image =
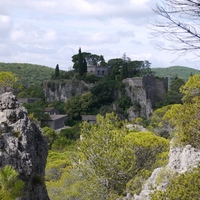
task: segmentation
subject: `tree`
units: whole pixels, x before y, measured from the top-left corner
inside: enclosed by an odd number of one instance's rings
[[[0,87],[3,91],[4,92],[5,92],[9,89],[14,87],[16,82],[17,82],[18,79],[16,75],[11,72],[0,72]]]
[[[180,92],[181,85],[182,87],[185,83],[185,81],[183,79],[179,78],[176,76],[171,82],[168,93],[168,100],[167,100],[168,102],[166,103],[171,104],[178,104],[182,103],[182,99],[184,95],[184,94]]]
[[[8,166],[8,165],[1,169],[0,170],[0,199],[3,200],[12,200],[22,196],[23,194],[24,182],[18,178],[18,173],[12,166]]]
[[[79,68],[78,69],[80,78],[82,75],[83,77],[84,71],[84,63],[82,62],[84,62],[81,50],[81,48],[79,48],[78,60]]]
[[[59,65],[57,63],[55,70],[55,76],[54,74],[56,80],[57,79],[58,79],[60,75]]]
[[[164,119],[167,119],[174,127],[175,125],[174,136],[174,140],[175,144],[184,145],[190,144],[191,145],[198,148],[200,144],[200,117],[199,113],[200,107],[200,96],[199,87],[200,79],[200,75],[195,75],[191,77],[190,77],[188,81],[185,85],[181,87],[181,92],[186,95],[184,95],[183,100],[183,105],[179,104],[172,106],[172,108],[164,115]]]
[[[200,25],[199,18],[200,20],[200,4],[199,0],[162,0],[162,4],[158,4],[154,11],[161,17],[161,20],[154,23],[154,28],[155,26],[157,31],[165,38],[174,44],[167,50],[178,51],[183,53],[192,52],[198,54],[200,47],[200,35],[199,31]]]
[[[87,63],[85,58],[83,61],[83,73],[86,74],[87,72]]]
[[[78,150],[80,153],[78,168],[82,174],[88,174],[86,178],[90,180],[95,176],[104,189],[104,199],[108,198],[112,190],[122,193],[125,188],[127,182],[132,176],[132,171],[134,168],[134,157],[129,152],[128,148],[125,147],[124,139],[128,131],[118,117],[112,113],[113,114],[106,114],[106,117],[101,116],[97,116],[97,124],[92,126],[88,123],[84,123],[81,129],[81,137],[83,138],[78,146]]]
[[[96,179],[96,185],[100,184],[103,191],[103,199],[112,199],[111,194],[121,195],[125,193],[126,184],[138,173],[143,169],[150,170],[157,159],[159,154],[169,150],[169,141],[154,134],[149,132],[129,132],[124,122],[119,119],[117,115],[110,113],[104,117],[100,115],[97,116],[97,124],[91,125],[88,123],[84,123],[81,128],[81,137],[82,139],[79,144],[77,149],[79,153],[79,157],[77,165],[78,170],[77,174],[81,174],[87,181],[88,185]]]

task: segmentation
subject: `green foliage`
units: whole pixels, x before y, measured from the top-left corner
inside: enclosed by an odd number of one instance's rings
[[[58,134],[55,132],[56,131],[48,127],[44,127],[42,128],[45,138],[47,139],[48,145],[48,149],[51,149],[52,145],[54,142],[58,137]]]
[[[23,194],[24,182],[18,178],[18,172],[11,166],[5,166],[4,168],[0,169],[0,199],[3,200],[13,200],[17,198],[22,196]]]
[[[173,176],[170,180],[169,184],[166,190],[165,191],[161,191],[157,190],[152,194],[151,195],[151,199],[154,200],[164,200],[168,199],[173,200],[198,200],[200,196],[200,189],[199,191],[200,183],[200,167],[197,167],[192,170],[188,170],[188,171],[182,174],[176,175],[178,176]]]
[[[181,101],[184,95],[180,92],[181,85],[182,87],[185,83],[184,80],[177,77],[175,77],[171,82],[171,84],[169,88],[168,95],[167,103],[170,104],[179,104],[183,102]]]
[[[169,124],[168,120],[164,119],[164,116],[167,111],[171,109],[172,105],[168,105],[161,108],[159,108],[155,110],[150,118],[148,123],[149,123],[148,129],[155,133],[156,134],[163,137],[168,138],[169,138],[171,130],[172,130],[172,126]]]
[[[64,109],[65,103],[60,101],[52,101],[54,102],[50,102],[48,105],[48,107],[53,107],[58,110],[60,114],[65,114],[65,110]]]
[[[183,105],[179,104],[172,106],[172,108],[165,114],[164,119],[169,121],[175,128],[174,133],[174,140],[175,144],[179,144],[183,145],[190,144],[195,147],[199,149],[200,139],[200,131],[199,133],[200,127],[200,119],[199,115],[200,103],[200,96],[199,89],[200,79],[200,75],[195,75],[190,77],[187,83],[181,87],[180,91],[184,94],[183,101]]]
[[[38,100],[40,101],[37,101],[33,103],[24,103],[23,105],[27,110],[30,116],[30,114],[33,114],[33,117],[37,119],[38,121],[42,119],[43,118],[47,117],[45,113],[45,111],[46,103],[44,101]]]
[[[61,136],[59,137],[55,140],[54,141],[52,145],[52,150],[58,152],[63,152],[65,151],[74,149],[75,145],[75,141],[70,139],[68,139],[64,136]]]
[[[41,85],[39,85],[37,86],[23,87],[19,92],[17,96],[19,97],[17,98],[40,98],[44,99],[45,98],[44,91]]]
[[[3,92],[6,92],[8,89],[13,88],[14,88],[16,81],[17,83],[18,77],[16,75],[11,72],[0,72],[0,87]]]
[[[114,101],[114,97],[113,95],[116,84],[116,81],[107,79],[101,79],[91,90],[91,92],[93,96],[93,103],[95,106],[95,107],[99,108],[104,105],[109,104],[110,104]]]
[[[57,63],[55,70],[55,74],[54,75],[55,79],[58,79],[60,75],[59,65]]]
[[[190,77],[186,83],[186,84],[181,87],[180,90],[184,95],[183,100],[182,98],[183,102],[187,103],[188,102],[192,102],[192,99],[197,96],[199,97],[200,95],[200,75],[196,75],[198,74],[191,76]]]
[[[156,73],[154,74],[159,77],[168,77],[169,82],[170,81],[173,80],[174,75],[177,75],[179,78],[185,80],[183,81],[187,81],[188,79],[191,75],[191,74],[195,75],[193,74],[200,74],[200,71],[195,69],[181,66],[171,66],[173,67],[163,68],[152,68],[152,71]],[[169,85],[171,84],[170,82]]]
[[[66,137],[68,139],[72,140],[76,140],[80,138],[80,124],[76,124],[75,126],[64,129],[61,130],[59,134],[61,137]]]
[[[49,151],[47,159],[47,163],[45,173],[46,177],[46,181],[58,181],[61,177],[63,173],[66,169],[72,165],[70,159],[69,160],[70,154],[70,152],[66,151],[65,152],[61,152]]]
[[[93,102],[93,97],[91,92],[86,92],[81,95],[77,95],[70,98],[66,101],[64,109],[67,114],[69,119],[77,120],[81,120],[81,115],[88,113],[92,112],[91,111],[92,106]]]
[[[12,73],[16,74],[20,81],[20,85],[21,84],[27,87],[34,85],[41,85],[42,82],[46,80],[49,80],[54,72],[54,69],[44,66],[39,65],[35,65],[23,63],[0,63],[0,71],[12,72]]]

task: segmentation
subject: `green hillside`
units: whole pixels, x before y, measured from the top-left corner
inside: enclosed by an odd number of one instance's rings
[[[200,71],[195,69],[181,66],[171,66],[173,67],[163,68],[152,68],[152,71],[155,72],[155,75],[161,77],[167,77],[169,78],[169,82],[173,77],[177,76],[182,79],[186,81],[187,81],[190,75],[193,74],[193,75],[196,74],[200,74]]]
[[[42,81],[49,80],[54,72],[54,69],[45,66],[32,64],[20,63],[4,63],[0,62],[0,72],[5,71],[9,71],[14,73],[18,76],[21,83],[26,86],[34,85],[38,85],[42,83]]]

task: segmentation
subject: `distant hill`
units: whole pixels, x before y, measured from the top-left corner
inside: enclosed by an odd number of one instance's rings
[[[42,83],[43,81],[48,80],[49,80],[54,72],[54,69],[52,68],[40,65],[31,64],[21,63],[4,63],[0,62],[0,72],[5,71],[9,71],[14,73],[18,76],[21,83],[26,86],[34,85],[38,85]]]
[[[182,66],[171,66],[173,67],[163,68],[152,68],[152,71],[155,72],[155,75],[161,77],[168,77],[169,79],[169,81],[174,77],[177,75],[180,78],[186,81],[187,81],[190,75],[193,74],[193,75],[196,74],[200,74],[200,70],[197,70],[195,69]]]

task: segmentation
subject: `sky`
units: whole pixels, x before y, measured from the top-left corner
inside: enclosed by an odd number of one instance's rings
[[[54,68],[59,64],[59,68],[66,71],[72,69],[73,64],[71,60],[72,56],[78,53],[78,49],[81,48],[82,52],[88,52],[99,55],[103,55],[106,61],[115,58],[121,58],[124,53],[132,60],[148,60],[151,64],[152,68],[157,67],[167,67],[177,65],[185,66],[195,68],[200,70],[200,59],[193,55],[186,55],[182,56],[161,49],[170,45],[169,41],[156,37],[152,29],[151,24],[158,16],[151,10],[162,0],[0,0],[0,62],[7,62],[39,64]]]

